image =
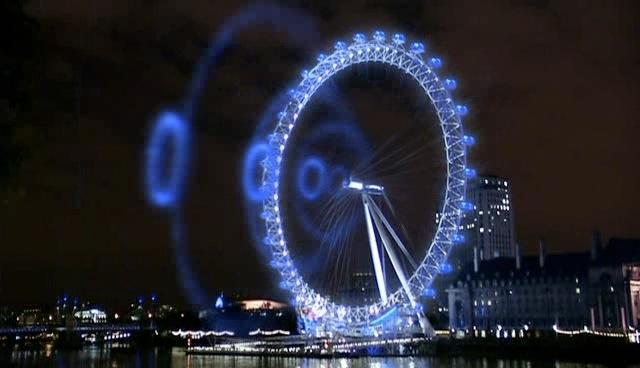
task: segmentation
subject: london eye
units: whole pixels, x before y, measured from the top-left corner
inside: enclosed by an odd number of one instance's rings
[[[314,67],[302,72],[302,80],[289,93],[289,99],[278,115],[277,124],[267,140],[261,178],[262,212],[266,235],[263,241],[271,254],[270,264],[279,272],[281,287],[290,292],[308,333],[319,335],[336,333],[374,335],[385,333],[390,316],[414,316],[414,326],[428,335],[431,328],[422,308],[422,299],[433,294],[432,284],[437,275],[447,268],[447,258],[452,248],[465,239],[458,233],[462,212],[474,206],[465,201],[466,180],[476,174],[466,163],[467,146],[474,144],[474,138],[464,134],[462,118],[467,112],[467,107],[455,103],[451,93],[456,87],[455,79],[438,77],[437,70],[443,65],[440,58],[427,56],[424,44],[420,42],[408,43],[404,35],[396,33],[388,39],[383,31],[375,31],[370,39],[362,33],[354,34],[351,43],[336,42],[332,53],[319,56]],[[441,138],[442,165],[445,175],[438,213],[438,221],[432,237],[417,247],[423,251],[416,257],[409,249],[405,228],[395,213],[393,199],[388,195],[384,176],[360,175],[371,171],[367,166],[376,165],[370,160],[365,160],[355,169],[326,164],[312,155],[296,166],[296,182],[301,195],[298,199],[287,191],[287,165],[300,149],[293,138],[303,121],[304,110],[320,89],[343,71],[364,64],[380,65],[401,72],[419,86],[422,99],[432,106]],[[357,212],[351,212],[350,216],[362,220],[349,225],[365,233],[367,241],[355,245],[369,252],[368,262],[375,280],[376,298],[365,303],[340,302],[313,285],[305,277],[304,267],[294,255],[297,239],[292,233],[290,223],[302,217],[285,214],[287,208],[301,201],[315,200],[329,186],[336,197],[356,203]],[[322,211],[330,214],[335,224],[349,220],[340,218],[346,211],[336,206],[325,206]],[[325,238],[331,226],[320,227],[319,236]],[[313,180],[306,179],[312,173]]]

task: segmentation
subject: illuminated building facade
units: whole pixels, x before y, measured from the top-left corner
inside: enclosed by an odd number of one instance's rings
[[[74,313],[74,317],[81,323],[94,324],[103,323],[107,323],[107,316],[105,312],[96,308],[80,310]]]
[[[261,310],[282,310],[288,307],[286,304],[272,300],[264,299],[250,299],[248,300],[243,300],[239,302],[241,309],[246,311]]]
[[[17,324],[23,326],[29,326],[42,324],[47,322],[45,314],[41,308],[37,307],[30,307],[22,310],[16,318]]]
[[[451,264],[458,271],[466,264],[472,261],[475,256],[482,260],[503,257],[515,257],[516,249],[515,223],[513,205],[513,197],[511,191],[511,183],[507,179],[495,176],[479,176],[468,181],[466,193],[466,199],[472,206],[463,215],[460,226],[461,232],[464,236],[464,245],[453,249],[450,259]],[[436,213],[436,222],[439,222],[440,215]]]
[[[613,238],[604,249],[595,241],[591,252],[546,255],[543,246],[537,256],[509,258],[504,257],[467,264],[448,290],[449,320],[450,328],[458,330],[494,330],[498,328],[511,329],[551,329],[555,326],[562,329],[625,330],[640,325],[640,239],[617,239]]]
[[[266,299],[252,299],[228,302],[219,296],[213,308],[200,311],[198,317],[207,329],[230,336],[243,337],[257,337],[267,335],[285,335],[297,333],[297,318],[294,310],[286,304],[277,301]]]

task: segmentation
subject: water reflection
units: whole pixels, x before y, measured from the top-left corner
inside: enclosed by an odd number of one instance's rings
[[[105,367],[117,368],[124,367],[144,368],[151,367],[196,368],[204,367],[237,368],[378,368],[539,368],[594,368],[602,366],[584,364],[555,362],[549,361],[536,362],[520,360],[483,358],[418,357],[420,358],[403,357],[344,359],[310,359],[275,357],[210,356],[186,355],[184,349],[179,348],[167,349],[137,350],[126,349],[118,350],[94,347],[75,351],[57,351],[50,348],[32,351],[16,350],[0,352],[0,367],[48,367],[63,368],[86,367],[92,368]]]

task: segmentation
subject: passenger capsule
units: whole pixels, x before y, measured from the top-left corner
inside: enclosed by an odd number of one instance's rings
[[[455,90],[457,87],[457,82],[453,79],[445,79],[443,83],[444,83],[444,87],[448,90]]]
[[[459,244],[459,243],[463,243],[465,240],[465,238],[463,234],[455,233],[452,237],[453,242]]]
[[[406,39],[406,38],[403,34],[399,33],[395,33],[392,39],[392,42],[397,45],[402,45],[405,43]]]
[[[470,168],[465,168],[464,171],[465,176],[468,178],[472,178],[476,177],[476,171],[474,169]]]
[[[337,41],[336,43],[335,41],[334,48],[337,50],[343,50],[347,48],[347,46],[345,42],[341,41]]]
[[[429,66],[430,66],[435,69],[442,67],[442,63],[443,64],[441,59],[437,57],[430,57],[428,61]]]
[[[472,136],[468,135],[464,135],[463,138],[463,143],[468,146],[472,146],[475,145],[475,138]]]
[[[362,33],[356,33],[353,37],[353,41],[357,43],[362,43],[366,42],[366,36]]]
[[[460,116],[464,116],[468,114],[468,110],[467,106],[463,105],[456,105],[455,110],[456,110],[456,114]]]
[[[472,203],[465,201],[464,201],[460,203],[460,209],[464,211],[470,211],[474,209],[474,205]]]
[[[425,52],[425,45],[421,42],[415,42],[411,44],[410,51],[411,52],[415,54],[421,54]]]

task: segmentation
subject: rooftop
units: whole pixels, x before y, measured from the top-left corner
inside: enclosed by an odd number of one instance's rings
[[[587,274],[591,267],[606,267],[640,263],[640,239],[611,238],[605,247],[598,247],[591,251],[554,254],[543,254],[544,261],[542,267],[540,262],[541,254],[521,257],[520,268],[516,268],[516,259],[504,257],[480,261],[478,265],[478,272],[474,272],[474,262],[465,265],[458,276],[458,280],[473,280],[498,278],[507,276],[511,278],[552,277],[573,277]]]

